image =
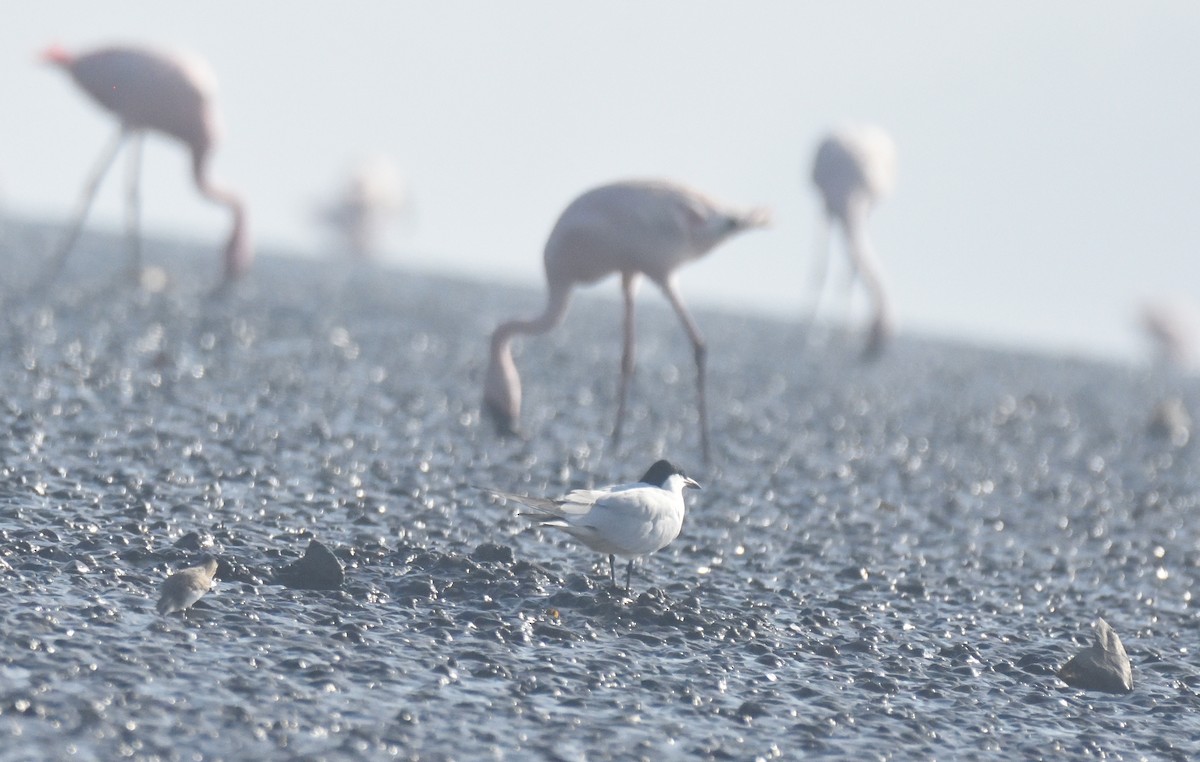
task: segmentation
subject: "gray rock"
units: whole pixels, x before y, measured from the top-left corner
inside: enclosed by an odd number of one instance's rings
[[[1116,632],[1101,618],[1095,622],[1096,643],[1074,656],[1058,671],[1057,676],[1067,684],[1077,688],[1117,693],[1127,693],[1133,688],[1131,663]]]
[[[344,570],[340,562],[329,548],[315,539],[311,539],[303,558],[281,569],[276,573],[275,582],[294,589],[325,590],[340,588],[344,580]]]

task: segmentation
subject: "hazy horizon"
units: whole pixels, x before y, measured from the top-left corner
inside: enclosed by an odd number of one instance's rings
[[[562,4],[541,0],[507,4],[296,6],[280,2],[204,4],[48,2],[28,7],[0,31],[5,111],[0,117],[0,199],[7,210],[26,216],[65,218],[93,161],[115,126],[60,73],[35,62],[38,51],[55,40],[72,50],[120,39],[189,50],[206,57],[217,74],[226,139],[213,157],[216,177],[246,194],[259,246],[319,253],[327,240],[311,213],[341,185],[352,161],[372,153],[392,156],[417,201],[415,223],[389,240],[390,260],[408,267],[539,286],[544,239],[561,208],[586,188],[617,178],[639,176],[678,179],[730,204],[771,206],[775,227],[741,236],[680,273],[688,303],[800,318],[806,297],[819,209],[807,175],[815,143],[830,126],[866,120],[888,128],[899,146],[899,184],[872,219],[871,232],[894,296],[900,329],[997,344],[1138,360],[1148,355],[1134,319],[1144,299],[1194,300],[1200,277],[1200,227],[1188,215],[1192,181],[1200,167],[1194,92],[1200,7],[1185,3],[995,3],[693,4],[681,2]],[[143,219],[146,231],[213,241],[214,253],[226,231],[225,213],[194,195],[183,151],[158,139],[146,146]],[[91,227],[120,228],[123,170],[114,167],[91,218]]]

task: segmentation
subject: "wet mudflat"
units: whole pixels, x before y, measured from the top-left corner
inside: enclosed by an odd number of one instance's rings
[[[828,755],[858,758],[1195,758],[1200,730],[1200,623],[1193,598],[1200,569],[1200,466],[1196,443],[1151,430],[1154,406],[1171,396],[1200,413],[1200,385],[1139,369],[901,338],[877,364],[863,366],[835,337],[807,351],[795,325],[699,311],[710,346],[714,464],[700,462],[690,351],[673,316],[646,291],[641,300],[639,366],[624,443],[610,447],[620,333],[617,301],[586,293],[556,333],[520,344],[527,440],[499,440],[478,413],[488,334],[499,319],[538,310],[542,294],[405,273],[263,257],[248,282],[218,299],[204,294],[218,272],[213,253],[151,245],[171,282],[157,293],[114,286],[123,250],[116,239],[88,237],[59,287],[43,300],[19,294],[43,245],[36,228],[7,233],[0,259],[11,274],[0,322],[0,455],[0,756],[6,759],[430,758],[739,759]],[[680,540],[636,567],[631,595],[609,589],[606,560],[550,531],[539,532],[475,485],[540,495],[635,478],[658,456],[670,457],[699,481]],[[1133,692],[1114,695],[1069,689],[1053,673],[1092,638],[1091,622],[1101,615],[1119,633],[1133,665]],[[221,559],[218,585],[185,616],[155,613],[160,581],[208,553]],[[275,583],[275,571],[299,558],[315,537],[345,565],[345,582],[336,590],[297,590]]]

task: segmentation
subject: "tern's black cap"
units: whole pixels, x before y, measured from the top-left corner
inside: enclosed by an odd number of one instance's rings
[[[687,477],[683,470],[675,466],[665,459],[661,459],[652,465],[640,480],[643,483],[652,485],[662,487],[670,476],[677,474]]]

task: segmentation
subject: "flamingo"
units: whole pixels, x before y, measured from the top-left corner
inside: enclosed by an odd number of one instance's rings
[[[892,331],[892,313],[879,265],[866,233],[867,218],[874,205],[891,191],[895,182],[895,146],[890,136],[880,128],[868,124],[837,129],[819,144],[812,171],[812,179],[823,197],[825,217],[815,285],[817,293],[811,310],[816,311],[823,284],[829,252],[828,242],[830,228],[836,224],[842,228],[854,273],[862,277],[873,304],[874,311],[865,354],[872,357],[879,353]]]
[[[514,336],[543,334],[562,323],[575,285],[591,284],[613,273],[620,273],[624,305],[624,346],[621,360],[617,412],[612,438],[615,446],[620,440],[629,383],[634,370],[634,295],[641,276],[646,276],[660,288],[678,316],[690,340],[695,358],[702,449],[706,463],[710,458],[705,389],[706,343],[679,294],[675,271],[682,264],[697,259],[737,232],[766,225],[769,214],[763,209],[740,211],[725,207],[694,190],[665,181],[623,181],[597,187],[579,196],[560,214],[543,251],[548,294],[545,310],[535,318],[502,322],[491,335],[490,358],[484,385],[484,407],[503,434],[517,434],[521,400],[521,381],[510,349]]]
[[[316,218],[329,227],[345,242],[351,255],[357,259],[371,259],[377,252],[388,224],[410,217],[413,210],[409,192],[394,162],[388,156],[376,155],[359,161],[351,170],[345,184],[337,196],[321,206],[317,211]]]
[[[147,130],[157,131],[182,141],[191,151],[193,177],[197,188],[204,197],[229,209],[233,218],[232,230],[224,251],[224,284],[230,283],[248,270],[252,257],[247,231],[245,207],[239,197],[229,190],[214,185],[209,176],[209,160],[219,132],[219,122],[212,98],[216,82],[208,66],[198,59],[129,46],[106,47],[74,55],[54,45],[42,54],[43,61],[64,69],[85,92],[120,121],[118,133],[106,148],[86,184],[72,226],[56,253],[46,277],[47,283],[57,275],[76,241],[100,183],[125,140],[132,139],[128,168],[127,229],[131,247],[131,270],[140,278],[141,254],[138,228],[140,212],[139,178],[142,140]]]
[[[1200,306],[1183,296],[1168,296],[1157,299],[1144,301],[1140,309],[1139,322],[1161,366],[1182,370],[1187,370],[1193,366],[1200,337]]]

